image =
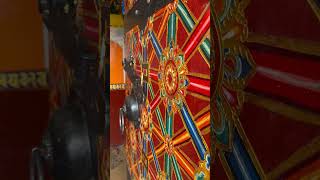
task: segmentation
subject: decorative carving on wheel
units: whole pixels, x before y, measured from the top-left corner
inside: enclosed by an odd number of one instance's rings
[[[219,159],[230,178],[235,177],[241,177],[245,179],[253,179],[262,178],[265,176],[252,148],[249,141],[246,136],[239,119],[240,112],[244,103],[244,90],[247,84],[248,80],[252,77],[255,72],[255,64],[248,49],[244,44],[248,35],[248,31],[247,22],[244,15],[244,11],[250,1],[244,0],[226,0],[223,5],[217,1],[213,0],[211,9],[212,11],[213,22],[211,26],[213,37],[217,37],[214,45],[219,44],[221,54],[217,54],[219,58],[213,57],[213,81],[214,91],[212,100],[213,108],[212,130],[213,142],[212,146],[213,162],[213,167]]]
[[[133,152],[128,149],[127,154],[130,173],[134,179],[210,179],[210,163],[211,159],[209,150],[210,142],[210,38],[210,11],[209,2],[203,2],[199,3],[195,0],[183,1],[175,0],[153,14],[148,20],[145,28],[141,29],[137,26],[131,29],[126,35],[126,57],[133,57],[136,74],[140,75],[142,85],[147,98],[141,113],[141,127],[136,130],[138,146],[141,151]],[[193,7],[198,3],[198,9],[189,10]]]
[[[182,100],[186,93],[187,86],[189,85],[189,81],[187,77],[188,71],[186,64],[184,60],[184,56],[181,50],[176,47],[172,47],[170,44],[170,47],[165,48],[161,57],[160,67],[160,71],[158,75],[161,96],[166,106],[168,106],[168,111],[171,112],[176,113],[182,104]]]

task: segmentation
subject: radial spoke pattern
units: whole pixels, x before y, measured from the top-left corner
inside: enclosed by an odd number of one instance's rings
[[[210,124],[210,117],[209,108],[206,110],[203,109],[209,106],[209,102],[199,97],[210,97],[210,80],[201,77],[209,77],[209,74],[192,73],[188,65],[190,63],[196,63],[200,61],[204,61],[203,65],[209,68],[210,45],[210,41],[207,37],[210,29],[210,12],[208,4],[202,10],[198,19],[189,11],[187,5],[182,1],[176,0],[154,14],[149,20],[144,30],[139,30],[127,34],[127,39],[131,40],[131,48],[130,52],[135,56],[135,69],[138,74],[142,76],[146,91],[148,92],[145,108],[146,113],[141,118],[142,125],[140,126],[141,139],[137,140],[136,144],[141,143],[141,149],[131,153],[135,153],[137,157],[130,163],[131,169],[139,177],[145,177],[153,179],[171,179],[173,173],[176,179],[195,178],[199,178],[208,177],[208,172],[210,167],[204,168],[203,164],[207,164],[208,158],[210,159],[210,153],[207,145],[209,142],[205,140],[204,135],[209,136],[208,131]],[[180,31],[186,31],[187,33],[184,42],[179,42]],[[193,155],[184,152],[185,148],[192,149]],[[201,55],[200,58],[192,58],[198,51]],[[193,102],[198,102],[203,108],[198,108]],[[195,100],[190,100],[189,93],[198,94],[191,97]],[[141,167],[142,172],[138,172],[138,167]],[[155,21],[158,21],[157,26],[155,26]],[[179,24],[183,24],[182,28]]]

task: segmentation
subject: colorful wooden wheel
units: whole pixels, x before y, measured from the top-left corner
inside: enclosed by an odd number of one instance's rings
[[[247,84],[248,79],[253,75],[255,66],[254,62],[248,49],[243,43],[246,39],[248,34],[247,29],[247,23],[243,13],[245,6],[240,6],[239,1],[226,1],[222,4],[216,1],[212,2],[213,21],[211,29],[218,34],[219,40],[214,42],[220,42],[220,48],[223,50],[219,59],[213,58],[214,64],[218,63],[218,69],[214,65],[213,72],[213,84],[215,88],[212,100],[213,102],[213,117],[212,122],[213,144],[212,148],[213,162],[212,168],[214,176],[221,178],[221,171],[217,169],[217,164],[223,163],[226,170],[228,169],[233,173],[229,178],[234,177],[248,179],[255,179],[263,176],[258,163],[256,162],[250,146],[247,142],[247,138],[239,120],[239,116],[244,102],[244,96],[243,91]],[[232,16],[232,13],[237,14]]]
[[[149,18],[145,29],[141,30],[137,26],[126,34],[127,56],[132,56],[135,60],[135,69],[141,78],[147,98],[140,117],[141,125],[136,129],[129,122],[126,129],[127,137],[126,142],[127,158],[131,175],[137,179],[143,178],[152,179],[209,179],[210,173],[210,65],[210,31],[210,8],[208,2],[188,0],[188,2],[182,1],[174,1],[158,11]]]
[[[218,72],[213,67],[213,75],[220,74],[220,81],[213,81],[213,87],[218,86],[212,99],[214,106],[212,126],[213,138],[213,160],[211,171],[216,179],[312,179],[318,176],[315,169],[319,169],[319,102],[314,100],[319,99],[319,88],[316,88],[320,77],[316,70],[319,66],[319,52],[314,45],[319,43],[319,35],[313,30],[319,28],[319,19],[316,19],[320,7],[313,1],[297,1],[289,6],[279,4],[275,7],[273,2],[239,0],[213,1],[212,10],[217,17],[217,25],[221,39],[222,57],[223,61]],[[294,10],[298,7],[305,7],[298,10],[300,15],[294,15]],[[215,29],[214,24],[210,28]]]

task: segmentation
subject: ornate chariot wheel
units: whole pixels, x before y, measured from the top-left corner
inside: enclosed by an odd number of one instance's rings
[[[177,0],[167,5],[153,14],[148,20],[146,27],[142,29],[136,26],[126,34],[126,55],[133,57],[135,70],[140,77],[147,99],[141,110],[140,125],[136,130],[132,123],[126,123],[126,144],[127,158],[131,175],[136,179],[144,178],[151,179],[209,179],[210,173],[210,61],[210,7],[208,2],[201,2],[197,5],[198,9],[194,9],[195,4],[200,2],[190,0],[186,2]]]

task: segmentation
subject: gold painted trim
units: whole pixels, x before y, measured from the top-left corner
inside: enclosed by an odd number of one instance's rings
[[[197,73],[193,72],[188,72],[188,74],[186,75],[191,76],[204,79],[209,80],[210,80],[210,75],[206,74]]]
[[[197,93],[195,93],[188,91],[187,94],[196,98],[200,99],[201,100],[208,101],[209,102],[210,101],[210,97],[205,96]]]
[[[48,76],[47,72],[45,70],[41,71],[28,71],[22,72],[24,71],[16,72],[0,72],[0,90],[7,90],[20,89],[24,89],[33,88],[31,89],[47,88],[48,86]]]
[[[194,116],[194,117],[197,122],[198,118],[200,118],[200,116],[201,116],[208,112],[209,110],[210,112],[210,105],[209,105],[205,107],[195,115]]]
[[[269,46],[283,49],[291,51],[305,54],[309,55],[320,56],[320,42],[310,41],[306,40],[296,39],[278,36],[269,35],[265,35],[256,33],[249,33],[248,37],[247,42],[252,43],[256,43]]]
[[[180,144],[175,146],[177,148],[182,148],[187,145],[191,143],[191,138],[186,141]]]
[[[308,175],[305,176],[301,178],[301,180],[305,180],[316,179],[320,179],[320,169],[318,170],[317,170]]]
[[[222,152],[218,153],[218,157],[220,160],[220,162],[223,168],[224,169],[227,176],[229,180],[234,180],[235,178],[228,164],[224,154],[225,153]]]
[[[201,131],[201,135],[204,136],[208,135],[211,131],[211,127],[209,127],[211,126],[207,127],[202,130]]]
[[[183,171],[184,174],[186,178],[187,177],[188,180],[193,180],[192,177],[189,176],[185,169],[181,168],[181,175]]]
[[[277,179],[284,173],[293,168],[297,165],[301,163],[307,159],[313,156],[319,152],[320,150],[320,136],[314,138],[310,143],[302,147],[295,152],[285,161],[280,164],[273,170],[267,174],[268,179],[272,180],[273,179]]]
[[[197,167],[197,164],[190,159],[188,155],[183,152],[180,147],[175,149],[178,150],[181,155],[185,157],[184,158],[188,160],[190,164],[194,167]],[[191,142],[191,139],[190,140]]]
[[[110,90],[125,90],[126,88],[126,84],[110,84]]]
[[[297,121],[309,124],[320,126],[320,114],[317,114],[310,111],[304,110],[298,108],[269,98],[263,97],[248,93],[246,93],[245,96],[245,101],[247,102],[266,109],[272,112],[274,112],[294,120]]]
[[[316,4],[315,0],[307,0],[312,9],[319,20],[320,22],[320,7]]]
[[[243,128],[239,119],[237,119],[234,124],[239,135],[243,142],[243,144],[248,153],[250,158],[251,158],[252,162],[253,163],[255,168],[256,168],[257,172],[262,180],[264,180],[269,179],[266,176],[266,174],[263,169],[258,158],[255,153],[254,149],[251,144],[248,137],[247,136]]]

